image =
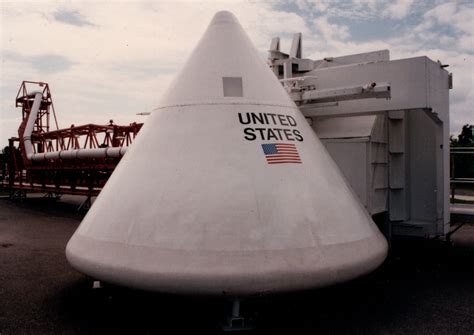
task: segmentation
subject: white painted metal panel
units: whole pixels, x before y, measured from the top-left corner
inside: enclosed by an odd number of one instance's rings
[[[376,116],[374,115],[370,115],[368,116],[340,117],[338,118],[318,118],[314,123],[313,128],[318,135],[318,137],[322,139],[333,138],[348,138],[367,137],[371,136]]]
[[[425,56],[392,61],[382,60],[366,63],[340,65],[333,60],[321,62],[315,70],[302,74],[306,76],[316,77],[312,83],[317,89],[324,92],[353,85],[359,85],[369,82],[388,82],[391,87],[391,100],[372,99],[345,101],[329,104],[308,104],[300,106],[304,115],[312,117],[313,124],[320,125],[317,132],[322,134],[324,138],[343,137],[343,133],[358,135],[359,125],[355,122],[351,130],[349,116],[373,115],[388,116],[388,150],[390,155],[388,172],[390,190],[389,203],[390,220],[398,221],[400,229],[396,229],[396,233],[423,236],[445,235],[449,230],[449,75],[439,62],[434,62]],[[378,203],[377,208],[382,208],[383,191],[374,189],[369,195],[368,210],[374,210],[371,204]],[[383,128],[374,127],[370,137],[371,142],[383,141],[379,135],[384,133]],[[335,125],[349,124],[345,130],[336,128]],[[344,117],[331,122],[330,117]],[[425,174],[421,166],[429,170]]]
[[[385,124],[385,116],[380,116],[372,115],[368,116],[348,117],[316,118],[313,122],[313,128],[325,145],[328,151],[370,214],[377,214],[388,210],[388,174],[387,141],[387,130]]]
[[[69,242],[66,251],[69,262],[78,270],[105,281],[149,290],[192,293],[247,295],[324,286],[357,277],[377,267],[386,256],[387,244],[320,141],[250,42],[233,15],[227,12],[219,12],[215,17],[190,59],[117,167],[80,226]],[[269,164],[261,144],[275,143],[294,144],[302,163]],[[242,77],[243,97],[224,97],[222,77]],[[247,122],[252,113],[261,117],[265,115],[273,120],[262,124]],[[283,128],[284,139],[270,138],[268,129]]]
[[[432,108],[444,116],[450,111],[444,106],[449,101],[446,89],[439,98],[436,94],[444,89],[438,85],[448,85],[448,73],[426,57],[416,57],[400,60],[341,66],[314,70],[304,74],[317,77],[317,88],[322,89],[348,86],[371,82],[388,82],[391,86],[391,99],[370,99],[338,102],[338,106],[313,109],[303,106],[302,109],[305,114],[324,115],[344,115],[353,113],[372,112],[378,112],[390,110],[416,109],[423,108]],[[429,81],[430,76],[436,76],[437,85]]]
[[[366,62],[389,61],[390,58],[389,50],[379,50],[381,51],[376,51],[337,57],[326,57],[325,59],[319,60],[314,61],[314,68],[324,68],[344,65],[366,63]]]
[[[436,131],[439,126],[434,123],[424,112],[418,113],[408,113],[408,132],[407,137],[411,140],[407,143],[409,152],[409,158],[408,160],[409,168],[408,179],[409,177],[410,209],[410,218],[414,221],[437,222],[437,181],[436,150],[441,155],[441,148],[436,146]]]
[[[364,206],[368,206],[368,154],[367,149],[368,137],[367,139],[347,140],[327,139],[322,141],[324,142],[326,148],[342,172],[345,178],[350,182],[351,186],[361,202]]]

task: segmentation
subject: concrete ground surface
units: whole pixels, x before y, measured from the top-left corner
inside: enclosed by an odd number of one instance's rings
[[[214,298],[176,296],[143,292],[122,288],[92,289],[92,279],[74,271],[67,263],[64,253],[65,245],[84,215],[76,211],[81,199],[66,196],[60,201],[35,197],[19,203],[0,197],[0,334],[219,334],[219,325],[230,311],[230,302]],[[372,274],[345,284],[324,289],[246,300],[242,302],[242,314],[256,321],[256,334],[474,334],[474,226],[466,225],[453,235],[453,246],[438,240],[403,239],[394,241],[392,252],[385,264]]]

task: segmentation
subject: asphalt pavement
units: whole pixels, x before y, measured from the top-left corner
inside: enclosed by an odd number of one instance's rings
[[[92,289],[93,280],[73,270],[68,264],[64,254],[65,245],[85,214],[77,211],[81,198],[65,197],[59,201],[35,197],[21,202],[0,198],[0,334],[217,334],[231,309],[230,301],[213,298],[156,294],[116,287]],[[368,276],[340,285],[324,289],[274,296],[261,297],[242,301],[242,314],[257,325],[253,333],[264,334],[474,334],[474,225],[466,225],[453,235],[452,246],[439,240],[401,239],[394,242],[390,257],[380,268]]]

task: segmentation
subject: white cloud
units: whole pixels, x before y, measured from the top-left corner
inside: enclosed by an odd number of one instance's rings
[[[226,1],[214,2],[157,2],[127,1],[123,2],[65,1],[20,2],[10,3],[0,1],[1,11],[1,45],[0,147],[5,145],[8,137],[15,135],[20,121],[19,111],[14,110],[14,99],[21,80],[42,80],[50,83],[61,126],[86,123],[105,123],[110,119],[124,123],[142,120],[136,113],[150,111],[155,106],[174,75],[195,46],[215,12],[224,8],[234,12],[264,58],[272,37],[281,36],[282,51],[288,51],[293,32],[303,32],[304,54],[316,59],[326,56],[336,56],[390,48],[392,58],[398,58],[425,55],[451,65],[450,70],[454,72],[455,88],[452,92],[452,124],[457,128],[460,123],[473,122],[471,106],[474,100],[472,91],[473,55],[473,5],[448,2],[438,5],[427,3],[421,5],[410,1],[389,3],[372,0],[355,0],[351,2],[298,0],[299,14],[290,11],[283,0],[279,3]],[[420,17],[419,24],[400,31],[399,36],[351,41],[350,23],[360,20],[367,24],[386,15],[401,22],[416,12]]]
[[[379,3],[378,0],[353,0],[352,3],[357,6],[358,5],[364,5],[372,9],[375,9],[378,3]]]
[[[470,52],[472,55],[472,53],[474,49],[474,39],[473,34],[469,35],[465,35],[460,37],[457,42],[457,46],[462,50],[466,52]]]
[[[333,41],[345,40],[350,37],[349,30],[347,26],[335,24],[329,22],[327,17],[320,17],[314,20],[314,26],[330,44]]]
[[[329,7],[331,2],[330,0],[296,0],[295,2],[299,9],[303,11],[311,13],[311,12],[322,13],[326,11]]]
[[[440,24],[452,27],[459,32],[467,34],[472,35],[474,31],[474,5],[459,5],[454,2],[448,2],[437,6],[431,9],[425,13],[424,18],[428,20],[432,19]]]
[[[0,104],[2,114],[0,146],[5,145],[8,137],[15,136],[20,122],[19,111],[15,111],[13,104],[16,92],[22,80],[48,81],[52,90],[60,126],[88,123],[105,123],[110,119],[126,123],[141,119],[135,113],[149,111],[155,107],[173,77],[199,40],[215,12],[224,9],[230,10],[236,15],[262,54],[267,51],[272,36],[283,35],[282,42],[288,42],[291,37],[287,30],[287,24],[296,30],[309,35],[309,30],[303,18],[294,13],[274,10],[269,4],[231,1],[211,2],[140,2],[136,1],[118,2],[54,2],[47,1],[40,3],[1,3],[1,48],[2,58],[1,79],[2,93]],[[16,125],[11,124],[16,119]]]
[[[448,71],[453,72],[454,80],[454,89],[450,91],[451,132],[457,134],[463,124],[474,123],[474,115],[472,106],[474,101],[474,56],[473,39],[474,29],[465,29],[474,22],[472,14],[472,7],[448,3],[435,7],[424,14],[420,14],[421,18],[420,23],[402,30],[398,35],[383,39],[382,38],[356,42],[350,40],[350,30],[347,37],[344,33],[338,33],[340,27],[338,25],[332,26],[327,16],[320,17],[315,25],[316,31],[320,31],[324,39],[318,39],[317,49],[312,51],[310,58],[319,59],[329,56],[339,56],[384,49],[390,49],[392,59],[408,58],[418,56],[427,56],[435,61],[439,60],[444,64],[450,64]],[[358,5],[365,6],[373,5],[374,10],[382,10],[380,3],[368,4],[364,1],[357,1]],[[456,22],[451,21],[452,17],[458,18]],[[330,7],[327,13],[331,13]]]
[[[446,2],[433,8],[426,12],[425,17],[434,17],[442,20],[446,22],[447,24],[450,19],[450,16],[454,15],[456,11],[457,6],[455,2]]]
[[[407,16],[409,13],[414,0],[396,0],[398,1],[394,1],[387,6],[384,11],[384,14],[389,17],[395,19],[401,19]]]
[[[64,10],[57,10],[53,15],[56,20],[63,23],[81,27],[84,26],[93,26],[93,24],[92,24],[85,19],[78,11]]]

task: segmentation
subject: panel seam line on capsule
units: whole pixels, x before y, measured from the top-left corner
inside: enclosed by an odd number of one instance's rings
[[[195,106],[216,105],[248,105],[263,106],[280,107],[296,109],[298,108],[295,106],[279,104],[262,103],[250,102],[204,102],[202,103],[187,103],[183,104],[167,105],[155,108],[153,111],[161,109],[170,108],[180,107]]]

